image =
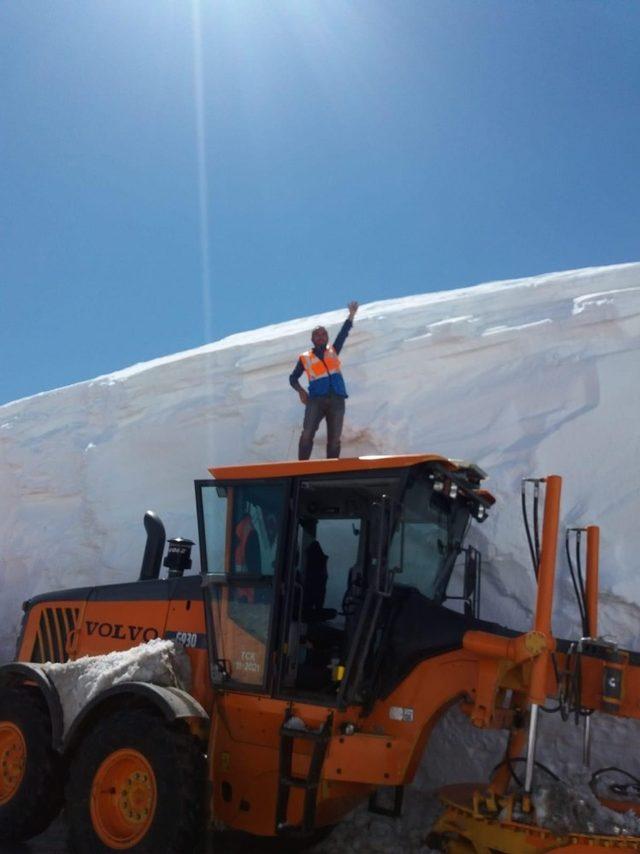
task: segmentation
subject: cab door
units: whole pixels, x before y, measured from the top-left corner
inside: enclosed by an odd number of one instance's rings
[[[267,692],[271,675],[271,651],[274,634],[274,615],[278,602],[277,592],[286,532],[286,514],[289,480],[266,480],[258,482],[233,482],[201,481],[196,483],[201,555],[213,683],[229,690],[248,690],[261,693]]]
[[[360,688],[380,631],[381,604],[391,595],[392,577],[386,566],[393,498],[399,490],[400,476],[393,470],[383,473],[300,478],[295,493],[289,559],[287,608],[283,609],[282,624],[281,666],[277,687],[279,696],[340,708],[351,702],[360,702]]]
[[[270,698],[277,638],[276,626],[280,607],[281,567],[284,560],[290,480],[266,480],[261,482],[234,482],[204,481],[196,483],[204,597],[212,681],[215,697],[208,751],[211,777],[211,815],[228,826],[253,833],[268,835],[275,832],[279,778],[280,730],[285,719],[286,702]]]

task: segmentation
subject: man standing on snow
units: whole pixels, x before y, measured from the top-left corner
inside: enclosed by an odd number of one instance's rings
[[[336,458],[340,456],[340,444],[347,394],[338,356],[351,329],[359,305],[355,300],[348,304],[349,314],[335,340],[332,346],[328,344],[329,338],[326,328],[319,326],[313,329],[311,336],[313,348],[301,354],[295,367],[289,378],[290,385],[299,395],[301,402],[306,406],[302,432],[300,437],[298,458],[303,461],[310,458],[314,437],[321,422],[325,417],[327,424],[327,458]],[[300,385],[299,380],[304,371],[308,376],[308,391]]]

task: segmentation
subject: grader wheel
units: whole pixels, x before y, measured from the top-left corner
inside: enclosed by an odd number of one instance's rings
[[[71,762],[66,798],[72,849],[79,854],[95,854],[117,851],[130,851],[136,854],[191,854],[196,849],[202,830],[205,790],[205,762],[202,750],[192,735],[179,725],[170,725],[149,711],[139,709],[116,712],[106,717],[86,735],[77,748]]]
[[[108,755],[97,770],[92,784],[90,810],[93,827],[100,838],[107,846],[116,849],[133,847],[147,835],[154,822],[157,803],[157,787],[155,773],[144,755],[135,750],[122,749]]]
[[[62,805],[61,788],[61,763],[57,753],[52,749],[50,720],[45,702],[37,693],[28,688],[14,687],[2,687],[0,691],[0,841],[23,841],[29,839],[45,830],[58,813]]]

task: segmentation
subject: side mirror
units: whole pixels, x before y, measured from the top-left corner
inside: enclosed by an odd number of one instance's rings
[[[481,554],[481,553],[470,545],[465,550],[465,559],[463,588],[464,612],[465,616],[479,618],[480,605]]]

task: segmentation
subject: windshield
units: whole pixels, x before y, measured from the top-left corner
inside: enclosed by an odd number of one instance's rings
[[[396,522],[389,553],[389,566],[397,572],[396,583],[416,587],[423,595],[437,602],[442,603],[455,560],[463,543],[469,516],[469,512],[460,500],[453,499],[433,490],[433,481],[425,471],[411,477],[404,496],[400,518]]]

